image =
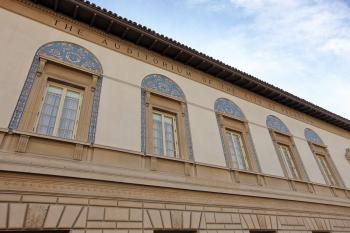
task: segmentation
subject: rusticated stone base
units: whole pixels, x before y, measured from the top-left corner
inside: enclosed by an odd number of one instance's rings
[[[268,208],[263,205],[261,198],[243,199],[233,199],[230,203],[228,195],[180,190],[169,190],[162,188],[130,185],[124,184],[55,177],[13,173],[1,173],[0,192],[0,230],[45,230],[66,229],[76,233],[153,233],[153,230],[192,230],[200,232],[213,233],[235,232],[248,233],[252,230],[265,230],[291,233],[296,232],[326,231],[339,232],[350,232],[350,207],[347,215],[345,207],[329,206],[330,214],[326,210],[321,204],[318,212],[317,205],[309,206],[306,202],[304,209],[288,209],[289,204],[282,205],[276,200],[277,205],[272,205]],[[224,205],[220,202],[216,205],[212,203],[220,199],[229,201]],[[166,195],[172,192],[177,193],[177,199]],[[203,197],[207,197],[210,204],[206,204]],[[243,200],[238,207],[236,200]],[[339,207],[339,214],[333,213]],[[267,198],[266,203],[274,203]],[[303,203],[294,202],[302,207]],[[112,192],[114,188],[121,192]],[[153,199],[147,198],[153,193]],[[80,195],[75,194],[80,189]]]

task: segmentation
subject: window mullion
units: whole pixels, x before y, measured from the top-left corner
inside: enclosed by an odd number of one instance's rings
[[[179,150],[178,145],[178,141],[177,134],[178,136],[177,129],[176,121],[175,117],[172,117],[173,127],[173,133],[174,143],[175,157],[179,157],[179,152],[178,154]]]
[[[283,145],[279,145],[281,153],[281,155],[283,163],[284,166],[288,177],[292,176],[291,175],[291,172],[287,162],[286,159],[285,149]]]
[[[249,164],[247,158],[245,150],[243,145],[242,136],[238,134],[239,144],[241,152],[243,159],[242,157],[242,161],[244,161],[244,165],[243,163],[245,169],[249,168]]]
[[[61,119],[62,111],[63,111],[63,107],[67,91],[67,88],[62,88],[62,95],[61,97],[59,106],[58,111],[56,117],[54,129],[53,134],[54,136],[58,136],[58,131]]]
[[[324,163],[323,159],[324,158],[320,156],[318,157],[321,167],[322,167],[322,171],[324,175],[324,178],[327,184],[332,184],[331,180],[327,171],[327,168]]]
[[[163,151],[163,155],[166,155],[167,157],[167,146],[166,142],[165,127],[164,115],[165,114],[161,113],[161,119],[162,123],[161,121],[162,131],[162,139],[163,147],[162,145]]]
[[[236,168],[240,167],[238,166],[238,162],[237,155],[234,144],[234,140],[233,133],[231,132],[229,132],[229,139],[231,143],[232,144],[228,146],[232,147],[230,148],[231,154],[233,165]]]
[[[299,178],[299,174],[294,160],[293,160],[289,147],[288,150],[288,154],[292,170],[295,178]]]
[[[79,93],[79,101],[76,113],[74,125],[73,132],[73,137],[75,140],[76,136],[77,128],[80,114],[82,101],[82,93]]]
[[[284,148],[284,152],[286,163],[286,164],[288,167],[289,172],[292,178],[295,178],[296,176],[294,168],[292,159],[290,153],[289,148],[285,146],[282,148]]]
[[[333,176],[330,170],[327,162],[325,158],[323,157],[321,157],[321,159],[326,175],[328,180],[330,184],[334,184],[334,181]]]

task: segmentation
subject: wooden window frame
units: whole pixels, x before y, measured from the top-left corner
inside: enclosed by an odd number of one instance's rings
[[[164,121],[165,123],[165,117],[171,118],[172,120],[173,125],[172,125],[174,141],[174,158],[179,158],[179,148],[178,139],[177,120],[177,116],[171,113],[155,109],[152,112],[152,118],[156,113],[156,115],[160,115],[162,120],[162,137],[163,153],[162,155],[169,157],[173,157],[166,154],[167,152],[166,143]],[[154,144],[152,149],[154,150]],[[153,125],[153,120],[152,123]],[[153,136],[152,139],[153,141]]]
[[[186,139],[185,117],[186,113],[186,103],[182,101],[163,94],[157,93],[151,90],[145,89],[145,110],[146,138],[146,153],[153,156],[157,156],[153,151],[153,112],[157,111],[160,112],[169,114],[175,117],[177,125],[178,154],[176,158],[184,160],[190,160],[189,155]],[[161,157],[169,158],[173,158],[164,155]]]
[[[48,80],[45,90],[42,97],[41,106],[38,112],[36,122],[33,131],[37,132],[40,117],[44,103],[49,87],[54,87],[59,88],[63,90],[61,97],[60,103],[58,108],[58,112],[55,120],[55,124],[54,129],[52,135],[46,135],[48,136],[52,136],[59,137],[58,134],[59,126],[62,116],[64,101],[68,91],[71,91],[79,93],[79,101],[74,124],[73,135],[70,139],[74,140],[76,137],[81,107],[82,102],[83,98],[82,90],[75,87],[73,87],[55,82],[50,80]]]
[[[220,133],[222,137],[224,153],[227,166],[231,169],[236,170],[259,172],[258,163],[257,159],[253,156],[254,152],[253,146],[250,140],[249,130],[247,121],[227,115],[218,111],[216,114],[218,121]],[[241,170],[243,169],[235,168],[230,149],[227,134],[228,130],[234,132],[241,136],[242,144],[242,148],[246,156],[247,165],[247,169]]]
[[[330,154],[326,145],[319,144],[314,142],[308,141],[309,146],[312,152],[321,172],[323,176],[324,180],[327,186],[328,185],[334,187],[344,187],[344,185],[340,176],[332,159],[331,158]],[[321,166],[318,156],[324,156],[325,159],[327,163],[327,165],[331,172],[333,178],[335,182],[335,184],[330,184],[325,176],[323,169]]]
[[[297,180],[301,178],[300,172],[297,166],[294,156],[290,147],[290,145],[286,145],[281,143],[277,143],[278,148],[281,156],[281,161],[282,165],[285,170],[285,172],[289,178],[295,179]],[[284,156],[282,151],[284,147],[287,151],[288,153],[288,157]]]
[[[59,86],[65,86],[71,89],[79,90],[81,94],[80,113],[77,119],[77,125],[75,131],[75,137],[71,139],[67,139],[52,135],[43,135],[49,137],[53,137],[58,139],[87,142],[88,138],[94,93],[98,77],[97,75],[56,61],[46,57],[39,57],[39,65],[36,76],[32,87],[22,116],[19,123],[18,130],[26,132],[35,133],[39,115],[41,111],[43,98],[46,94],[46,90],[49,83]]]
[[[289,179],[294,180],[309,181],[309,179],[302,162],[300,155],[298,151],[295,143],[293,137],[289,134],[284,133],[276,131],[272,129],[269,129],[270,134],[275,148],[275,150],[278,156],[279,161],[285,177]],[[291,177],[289,176],[283,160],[279,145],[282,145],[288,147],[299,177],[297,178]]]

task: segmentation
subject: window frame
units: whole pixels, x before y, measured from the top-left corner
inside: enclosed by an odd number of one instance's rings
[[[271,128],[269,128],[269,132],[279,160],[284,176],[288,179],[299,181],[309,181],[309,179],[303,164],[299,153],[297,149],[293,138],[291,134],[289,133],[285,133],[277,131]],[[296,170],[299,175],[300,176],[296,178],[288,176],[288,172],[285,164],[283,160],[283,156],[281,153],[279,145],[281,144],[287,146],[290,150],[291,156],[293,160]]]
[[[309,146],[314,156],[314,157],[322,175],[326,185],[333,187],[344,187],[344,184],[339,174],[333,161],[326,145],[320,144],[314,142],[308,141]],[[323,156],[331,173],[332,177],[335,182],[336,183],[332,184],[327,181],[328,177],[326,179],[326,175],[324,173],[323,168],[319,161],[318,156]]]
[[[156,113],[156,115],[160,115],[162,120],[161,119],[162,125],[162,140],[163,154],[160,154],[160,155],[172,158],[179,158],[179,147],[178,136],[179,138],[177,127],[177,115],[173,113],[168,113],[170,112],[160,110],[156,108],[154,108],[152,112],[152,130],[153,128],[153,117]],[[165,120],[164,122],[165,117],[171,118],[172,119],[172,123],[174,146],[174,156],[171,156],[167,155],[166,141],[165,134],[165,125],[164,127]],[[154,148],[154,133],[152,139],[153,143],[153,147],[152,150],[155,155]]]
[[[225,133],[227,134],[225,134],[227,138],[226,139],[228,142],[228,147],[230,152],[230,156],[233,168],[241,170],[250,170],[251,166],[248,157],[245,143],[244,142],[243,137],[241,132],[239,132],[226,128]],[[240,159],[244,164],[243,166],[246,168],[240,168],[239,162],[234,160],[233,158],[234,156],[232,152],[230,140],[230,139],[234,138],[231,136],[234,135],[237,137],[242,156]],[[235,155],[236,159],[237,160],[238,160],[238,155]]]
[[[220,112],[216,112],[216,114],[219,126],[220,133],[223,141],[223,148],[227,167],[231,169],[236,170],[252,172],[260,172],[258,165],[258,163],[252,143],[250,139],[249,130],[247,121],[237,117]],[[241,136],[242,144],[242,148],[245,154],[245,162],[247,160],[246,169],[241,169],[234,166],[233,158],[231,153],[228,139],[227,134],[229,131],[233,132]]]
[[[145,88],[144,87],[145,103],[145,127],[146,131],[145,146],[145,153],[152,156],[158,156],[166,158],[174,158],[168,156],[160,155],[156,155],[153,150],[153,122],[152,115],[154,111],[163,112],[175,116],[177,125],[178,156],[174,159],[191,160],[189,156],[189,152],[186,139],[186,130],[185,119],[187,112],[187,107],[185,102],[179,99]]]
[[[90,138],[90,127],[92,116],[94,96],[97,85],[98,75],[71,66],[64,63],[60,63],[54,60],[48,58],[39,56],[39,66],[31,89],[29,93],[27,102],[18,126],[18,130],[21,131],[33,133],[47,137],[53,137],[57,139],[74,141],[89,142]],[[36,132],[38,122],[47,90],[49,83],[59,86],[65,86],[70,89],[80,91],[80,103],[79,116],[77,119],[77,124],[75,127],[75,137],[69,139],[53,135],[49,135],[41,134]]]
[[[289,145],[288,145],[281,143],[277,143],[277,145],[279,149],[281,157],[281,162],[282,162],[287,175],[290,178],[298,180],[301,179],[300,172],[298,169],[295,159],[292,153],[292,150]],[[283,148],[287,150],[288,154],[287,157],[283,151]]]
[[[63,90],[61,96],[60,102],[57,113],[55,121],[53,133],[50,135],[46,134],[42,134],[46,136],[51,136],[71,140],[75,140],[78,127],[78,122],[79,122],[81,106],[83,99],[83,91],[80,89],[71,86],[58,83],[54,81],[49,78],[44,93],[43,91],[42,99],[40,104],[40,108],[38,112],[36,121],[32,131],[34,131],[39,134],[41,134],[37,132],[38,130],[38,126],[43,107],[44,105],[45,99],[47,95],[49,87],[53,87],[62,89]],[[77,109],[76,114],[72,136],[71,138],[67,138],[61,137],[58,134],[59,129],[63,111],[65,99],[66,96],[68,91],[70,91],[75,92],[79,94],[79,101]]]

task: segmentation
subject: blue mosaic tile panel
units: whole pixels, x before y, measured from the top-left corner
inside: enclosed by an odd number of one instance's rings
[[[307,127],[304,131],[305,138],[308,140],[306,141],[308,141],[322,145],[324,144],[321,138],[312,130],[308,128]]]
[[[185,96],[183,92],[177,84],[170,79],[165,76],[157,74],[152,74],[154,75],[150,75],[143,79],[142,83],[142,87],[145,88],[149,89],[154,90],[157,92],[162,93],[169,96],[175,97],[181,100],[185,101]]]
[[[229,100],[224,98],[220,98],[215,101],[214,108],[215,112],[217,112],[225,114],[229,116],[245,119],[245,117],[243,113],[239,107],[236,104]]]
[[[85,69],[90,70],[96,73],[102,73],[102,69],[100,64],[96,57],[90,52],[86,49],[76,44],[71,43],[67,42],[53,42],[47,44],[38,50],[39,55],[43,55],[48,56],[66,63],[80,67]]]
[[[266,124],[269,129],[272,129],[278,132],[286,134],[289,134],[289,131],[286,125],[278,118],[274,116],[270,115],[268,115],[266,120]]]

